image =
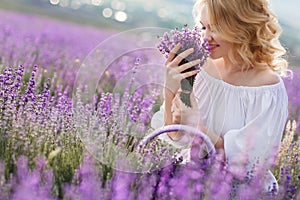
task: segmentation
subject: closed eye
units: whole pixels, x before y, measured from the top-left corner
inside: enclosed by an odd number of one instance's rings
[[[206,30],[206,28],[200,20],[201,30]]]

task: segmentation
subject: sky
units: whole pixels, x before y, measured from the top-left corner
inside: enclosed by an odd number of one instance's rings
[[[300,1],[298,0],[270,0],[270,3],[271,7],[277,16],[282,20],[296,28],[300,30],[300,14],[299,10],[300,6]]]
[[[269,0],[272,9],[279,18],[281,20],[300,30],[300,11],[299,13],[300,5],[300,0]],[[171,1],[173,0],[123,0],[121,1],[127,2],[146,3],[159,6],[160,5],[168,4],[174,6],[174,2]],[[191,6],[195,0],[181,0],[181,6],[185,4]]]
[[[168,17],[174,18],[176,16],[180,23],[189,19],[192,19],[191,12],[193,3],[197,0],[0,0],[4,2],[17,2],[21,3],[31,2],[29,3],[43,2],[46,4],[52,2],[60,3],[65,2],[69,2],[69,4],[73,4],[70,2],[80,2],[80,4],[85,4],[88,2],[98,2],[103,5],[107,4],[118,4],[122,3],[132,7],[138,7],[138,5],[151,10],[157,11],[161,15],[165,15],[167,20]],[[281,21],[292,26],[300,31],[300,14],[299,10],[300,6],[300,0],[269,0],[271,7],[280,20]],[[125,11],[127,12],[127,8]]]

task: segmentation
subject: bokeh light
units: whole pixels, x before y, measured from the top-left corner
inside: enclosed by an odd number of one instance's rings
[[[76,0],[77,1],[72,1],[70,6],[71,6],[72,9],[79,9],[81,7],[81,3],[80,2]]]
[[[59,6],[60,5],[62,7],[68,7],[69,5],[69,0],[60,0]]]
[[[103,8],[102,15],[106,18],[110,18],[112,16],[113,12],[111,8],[105,8],[104,10]]]
[[[115,19],[120,22],[125,22],[127,19],[127,14],[125,12],[121,11],[117,11],[114,16]]]
[[[57,5],[61,2],[58,0],[50,0],[50,3],[53,5]]]
[[[113,0],[111,3],[111,7],[116,10],[123,11],[126,9],[126,4],[117,0]]]
[[[92,0],[91,3],[92,5],[97,6],[101,6],[103,4],[103,0]]]
[[[157,13],[160,18],[166,18],[168,15],[168,11],[164,8],[160,8],[162,9],[159,9]]]

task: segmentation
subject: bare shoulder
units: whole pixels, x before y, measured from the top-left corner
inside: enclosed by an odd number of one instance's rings
[[[219,64],[220,66],[222,62],[219,58],[219,60],[214,60],[208,59],[203,67],[204,70],[211,76],[218,79],[222,79],[220,72],[217,67]]]
[[[278,83],[280,81],[279,77],[275,72],[270,69],[262,71],[260,71],[255,73],[253,81],[254,81],[253,83],[257,86],[268,85],[272,85]]]

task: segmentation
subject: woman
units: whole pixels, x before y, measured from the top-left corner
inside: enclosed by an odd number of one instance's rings
[[[285,50],[281,45],[278,38],[281,32],[277,19],[270,11],[267,0],[198,0],[194,7],[195,19],[202,27],[204,37],[208,40],[210,48],[210,58],[201,70],[181,73],[186,69],[199,63],[198,60],[179,66],[180,61],[191,53],[192,49],[187,50],[174,57],[181,45],[176,45],[172,50],[166,62],[166,77],[164,91],[164,103],[160,111],[155,114],[152,119],[152,128],[158,128],[165,125],[176,124],[187,124],[196,126],[204,133],[208,135],[217,149],[224,149],[226,161],[231,169],[251,171],[253,166],[270,168],[273,163],[280,144],[288,114],[288,100],[285,87],[280,75],[285,75],[287,71],[287,62],[281,57],[285,54]],[[193,90],[194,101],[192,109],[185,108],[178,97],[180,90],[180,79],[197,74]],[[190,143],[192,139],[189,135],[177,132],[162,134],[160,138],[169,142],[176,146],[181,147]],[[264,186],[266,191],[273,189],[274,182],[277,190],[276,180],[270,171],[266,171]]]

